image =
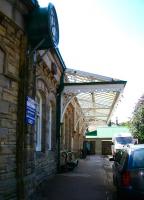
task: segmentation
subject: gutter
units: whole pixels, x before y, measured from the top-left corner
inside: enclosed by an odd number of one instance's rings
[[[64,72],[66,70],[66,66],[64,62],[62,57],[58,48],[54,48],[54,50],[58,58],[61,65],[63,69]]]
[[[86,82],[72,83],[66,83],[63,85],[68,86],[78,86],[83,85],[81,86],[88,85],[103,85],[118,84],[123,84],[125,86],[127,82],[128,81],[124,81],[118,80],[120,81],[109,81],[95,82]]]

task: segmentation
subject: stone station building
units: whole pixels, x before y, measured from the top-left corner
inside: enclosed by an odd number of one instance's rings
[[[44,43],[41,43],[41,39],[34,35],[37,27],[32,27],[34,14],[38,13],[41,17],[41,10],[36,0],[18,1],[1,0],[0,3],[0,199],[28,199],[39,184],[45,179],[57,172],[57,135],[56,130],[57,117],[56,113],[57,107],[57,99],[61,77],[65,69],[65,65],[58,48],[57,48],[59,36],[58,27],[58,23],[55,9],[53,5],[49,4],[48,8],[42,11],[45,16],[44,20],[47,20],[46,15],[48,18],[48,22],[47,35]],[[54,13],[55,26],[57,35],[52,35],[50,27],[52,26],[51,13]],[[38,30],[40,35],[41,31],[42,30]]]

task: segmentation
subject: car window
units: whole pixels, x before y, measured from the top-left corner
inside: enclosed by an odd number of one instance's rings
[[[132,137],[116,137],[116,139],[117,143],[125,145],[127,144],[131,144],[133,141]]]
[[[124,153],[125,152],[120,150],[116,153],[115,157],[115,161],[119,163],[120,163],[120,161]]]
[[[144,149],[139,149],[137,151],[136,149],[133,153],[132,160],[132,168],[144,168]]]
[[[126,166],[128,155],[128,153],[126,152],[124,152],[120,161],[120,164],[123,168],[124,166],[125,164]]]

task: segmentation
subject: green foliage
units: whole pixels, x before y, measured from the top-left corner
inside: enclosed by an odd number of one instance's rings
[[[123,126],[129,128],[130,128],[130,122],[128,120],[127,122],[123,122],[118,125]]]
[[[131,122],[130,129],[132,132],[133,133],[134,137],[138,138],[141,143],[144,143],[144,95],[143,95],[138,102],[135,108]]]

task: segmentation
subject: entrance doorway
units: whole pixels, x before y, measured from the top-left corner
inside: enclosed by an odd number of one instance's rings
[[[88,155],[92,155],[95,154],[95,141],[87,141],[86,143],[87,153]]]

